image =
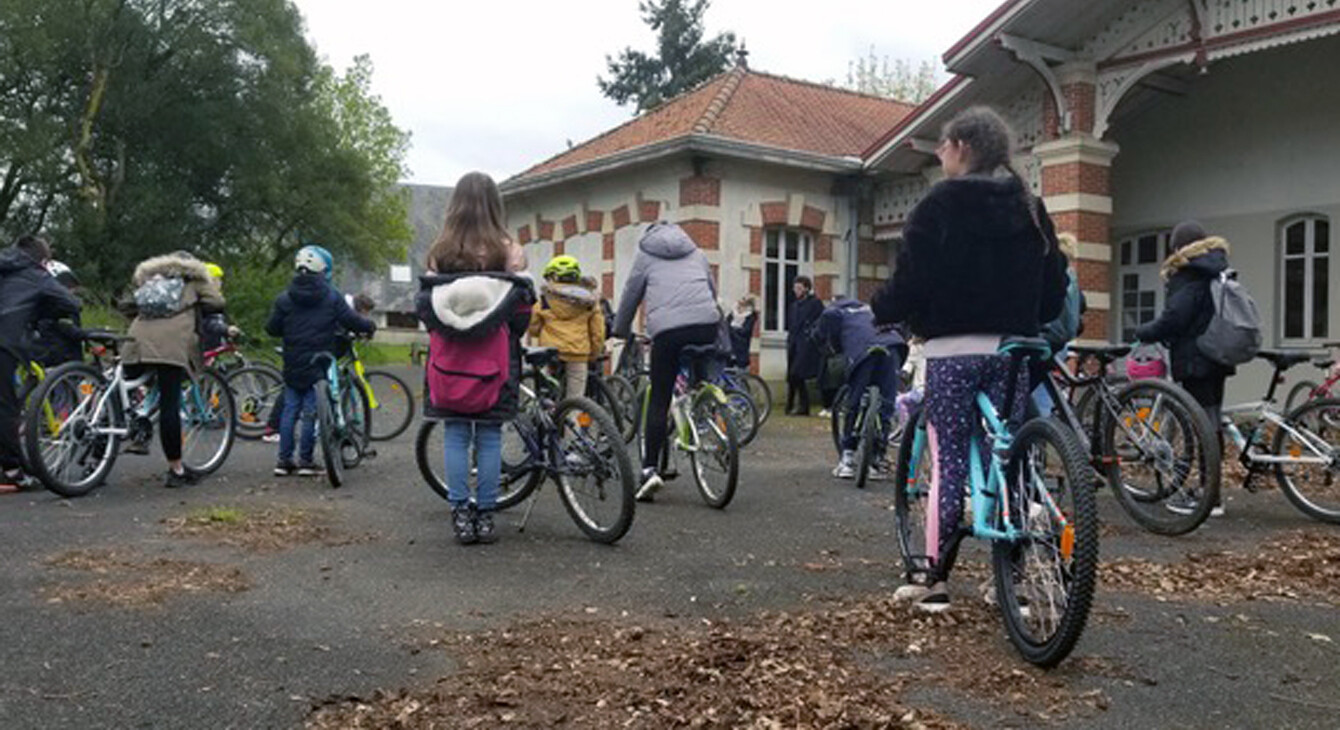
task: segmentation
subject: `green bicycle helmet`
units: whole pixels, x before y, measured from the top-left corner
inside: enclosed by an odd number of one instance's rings
[[[550,260],[544,268],[543,273],[544,278],[550,278],[560,281],[578,281],[581,276],[581,267],[579,262],[575,257],[568,255],[559,255]]]

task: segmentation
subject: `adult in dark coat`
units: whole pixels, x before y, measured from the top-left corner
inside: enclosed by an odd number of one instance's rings
[[[820,351],[811,338],[811,329],[823,312],[825,306],[813,293],[812,280],[806,276],[796,276],[793,285],[795,298],[788,307],[786,320],[787,334],[787,413],[793,415],[809,415],[809,405],[808,380],[815,378],[819,375],[821,359]]]

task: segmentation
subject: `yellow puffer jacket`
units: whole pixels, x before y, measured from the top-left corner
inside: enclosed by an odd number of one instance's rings
[[[604,318],[592,285],[588,282],[577,284],[546,282],[542,290],[542,298],[533,311],[529,331],[541,347],[557,347],[561,359],[566,362],[586,362],[603,352],[605,329]]]

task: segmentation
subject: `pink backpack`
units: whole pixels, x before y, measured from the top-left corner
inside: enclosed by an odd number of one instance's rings
[[[500,325],[490,334],[474,339],[450,339],[437,332],[430,333],[430,355],[427,370],[427,379],[430,403],[434,408],[469,415],[485,413],[497,404],[503,388],[509,379],[510,361],[510,344],[507,325]]]

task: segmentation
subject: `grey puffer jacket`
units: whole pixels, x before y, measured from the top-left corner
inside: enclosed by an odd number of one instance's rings
[[[683,327],[718,323],[721,318],[717,303],[717,294],[707,259],[686,232],[676,224],[662,222],[651,225],[639,242],[639,251],[623,291],[614,328],[615,337],[628,338],[639,303],[646,301],[646,333],[654,339],[659,333]]]

